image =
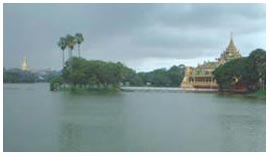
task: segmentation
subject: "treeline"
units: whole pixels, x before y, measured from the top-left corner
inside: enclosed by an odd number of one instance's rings
[[[96,60],[88,60],[81,58],[77,57],[73,57],[66,61],[61,77],[55,78],[51,83],[51,90],[56,90],[64,86],[69,86],[72,88],[118,88],[123,85],[132,86],[165,86],[178,87],[181,81],[184,76],[184,72],[185,68],[183,65],[179,66],[172,66],[169,70],[163,69],[158,69],[151,72],[144,72],[136,73],[136,71],[130,68],[119,62],[115,63]]]
[[[215,78],[216,79],[218,84],[221,91],[232,91],[236,90],[249,91],[255,91],[259,89],[260,88],[264,88],[265,90],[266,76],[266,51],[262,49],[257,49],[253,51],[252,51],[248,57],[244,57],[237,59],[231,61],[226,63],[222,66],[218,67],[214,72]]]
[[[175,65],[173,66],[167,70],[166,68],[157,69],[150,72],[141,72],[136,75],[138,77],[137,79],[139,80],[138,83],[131,85],[140,86],[145,86],[145,85],[157,87],[179,87],[183,78],[184,78],[185,70],[185,66],[183,65],[175,66]]]
[[[50,85],[52,90],[56,90],[62,87],[68,86],[72,88],[118,88],[122,85],[131,86],[152,86],[161,87],[159,86],[168,87],[178,87],[180,84],[184,76],[185,67],[184,65],[174,66],[169,69],[168,70],[164,68],[155,70],[150,72],[142,72],[136,73],[136,71],[126,66],[119,62],[115,63],[111,62],[107,62],[95,60],[87,60],[80,57],[80,45],[84,42],[84,38],[82,33],[77,33],[73,36],[68,33],[65,37],[61,37],[57,43],[58,47],[62,50],[62,60],[63,66],[62,75],[53,79]],[[78,57],[73,57],[72,54],[75,45],[78,45]],[[67,61],[65,61],[65,51],[68,47],[69,57]]]
[[[126,81],[132,77],[135,72],[131,69],[119,62],[116,63],[100,61],[96,60],[92,61],[89,61],[85,59],[76,57],[72,57],[69,61],[67,61],[64,68],[62,72],[62,75],[63,83],[67,83],[73,87],[102,87],[100,88],[107,87],[116,87],[118,86],[120,82],[122,82]]]
[[[8,69],[8,70],[4,68],[3,73],[3,82],[6,83],[26,83],[43,82],[49,82],[54,78],[60,75],[59,74],[55,71],[49,71],[40,73],[36,73],[29,71],[23,71],[20,69]]]
[[[31,72],[23,72],[23,71],[19,69],[7,70],[4,69],[3,78],[4,83],[28,83],[35,82],[36,78],[37,79],[36,75],[35,75]]]

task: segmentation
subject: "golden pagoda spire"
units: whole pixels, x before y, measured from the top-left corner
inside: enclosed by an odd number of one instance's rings
[[[26,56],[24,56],[23,59],[22,70],[25,71],[29,71],[29,66],[28,65]]]
[[[231,39],[229,45],[227,49],[228,52],[232,52],[233,53],[237,52],[237,49],[233,41],[233,35],[231,31]]]
[[[239,53],[239,52],[236,47],[233,40],[233,33],[231,32],[230,42],[229,43],[228,47],[227,47],[225,52],[228,53],[235,53],[235,54]]]
[[[233,59],[240,58],[241,56],[240,52],[239,52],[234,43],[233,38],[233,34],[231,31],[231,35],[229,44],[225,51],[221,54],[220,58],[218,58],[219,63],[218,63],[219,65],[224,64],[224,63]]]

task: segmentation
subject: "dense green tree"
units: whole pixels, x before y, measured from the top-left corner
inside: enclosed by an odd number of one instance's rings
[[[236,83],[240,83],[243,85],[248,87],[258,80],[257,73],[254,71],[253,71],[251,59],[245,57],[243,58],[236,59],[226,63],[222,66],[218,67],[214,72],[215,78],[216,79],[218,84],[219,84],[220,90],[225,90],[232,89],[235,85]]]
[[[252,61],[253,62],[253,66],[254,70],[256,70],[259,75],[260,78],[264,80],[266,80],[266,51],[262,49],[257,49],[253,51],[252,51],[249,56],[249,57]]]
[[[170,86],[179,86],[182,81],[183,78],[185,73],[185,66],[181,65],[177,66],[172,66],[168,71],[168,76],[170,80],[171,83]]]
[[[142,72],[138,73],[136,78],[139,83],[137,84],[140,85],[142,84],[145,85],[148,83],[152,86],[156,86],[156,87],[160,86],[165,87],[178,87],[180,84],[184,76],[185,72],[185,67],[184,65],[181,65],[177,66],[173,66],[168,70],[167,70],[164,68],[158,69],[148,72]]]
[[[65,66],[62,72],[62,78],[64,83],[68,84],[73,87],[88,87],[109,88],[114,87],[112,88],[117,88],[121,85],[143,86],[149,83],[153,86],[176,87],[180,85],[181,80],[184,76],[185,69],[183,65],[181,66],[174,66],[167,70],[165,68],[159,69],[149,72],[143,73],[145,72],[138,73],[119,62],[115,63],[111,62],[107,62],[95,60],[88,60],[81,58],[77,57],[73,57],[65,63]]]
[[[231,90],[240,84],[245,87],[250,91],[252,91],[258,89],[260,80],[265,80],[266,76],[265,74],[266,70],[266,54],[265,50],[259,49],[255,49],[257,50],[252,51],[250,55],[247,57],[245,57],[233,60],[226,63],[222,66],[218,67],[214,72],[215,78],[216,79],[219,86],[220,90]]]
[[[20,69],[14,69],[10,70],[5,70],[3,74],[3,82],[6,83],[29,83],[36,82],[38,79],[37,75],[36,75],[33,73],[29,71],[23,71]]]
[[[144,86],[146,84],[144,80],[143,79],[143,78],[140,73],[137,74],[134,72],[131,77],[128,78],[128,81],[125,82],[129,82],[131,86]]]
[[[73,57],[69,60],[71,61],[67,61],[63,71],[62,73],[64,81],[71,84],[73,86],[75,86],[79,84],[81,85],[86,83],[85,77],[83,76],[87,76],[85,74],[86,64],[87,66],[87,61],[85,59],[74,57]]]
[[[58,76],[56,77],[55,77],[51,80],[50,85],[50,90],[53,91],[59,89],[63,83],[63,81],[62,77]]]
[[[167,72],[166,68],[160,68],[162,69],[157,69],[151,72],[150,73],[148,78],[149,82],[152,82],[150,83],[154,86],[170,86],[168,85],[172,83],[171,82],[169,78],[166,73],[167,73]]]
[[[66,62],[62,75],[65,82],[73,86],[73,87],[80,86],[85,86],[108,87],[119,87],[120,83],[128,80],[129,73],[133,72],[131,69],[120,63],[116,63],[99,61],[88,61],[84,59],[76,57],[73,57],[70,61]]]

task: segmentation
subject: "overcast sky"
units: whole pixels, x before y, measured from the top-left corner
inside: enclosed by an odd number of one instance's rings
[[[62,52],[57,46],[57,42],[59,38],[69,33],[73,35],[77,32],[83,33],[85,40],[81,46],[81,55],[87,59],[97,59],[122,62],[128,66],[140,71],[148,71],[156,68],[167,67],[182,64],[194,66],[206,60],[214,61],[225,50],[228,45],[230,37],[230,33],[233,32],[234,41],[241,54],[246,56],[253,50],[257,48],[261,48],[265,49],[266,31],[266,11],[265,4],[4,4],[4,67],[8,68],[21,67],[23,56],[27,56],[30,68],[35,69],[43,69],[47,68],[56,69],[60,69],[62,65]],[[74,54],[77,54],[77,47],[75,47]]]

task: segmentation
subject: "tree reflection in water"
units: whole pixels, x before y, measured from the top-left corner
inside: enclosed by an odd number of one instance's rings
[[[80,151],[80,141],[82,136],[81,133],[81,128],[80,124],[75,124],[71,122],[63,122],[62,124],[61,122],[59,138],[60,144],[60,151]]]

